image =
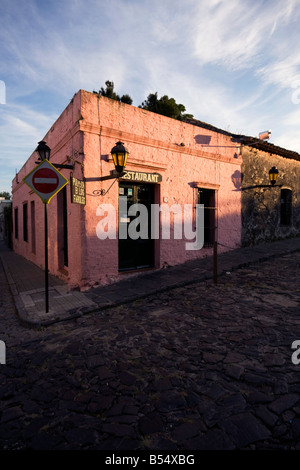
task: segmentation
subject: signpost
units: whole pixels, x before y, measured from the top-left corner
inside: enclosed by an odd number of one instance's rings
[[[45,236],[45,305],[46,313],[49,313],[49,299],[48,276],[48,228],[47,205],[53,196],[57,194],[68,182],[68,181],[46,158],[30,172],[23,180],[29,187],[32,190],[40,197],[44,204]]]

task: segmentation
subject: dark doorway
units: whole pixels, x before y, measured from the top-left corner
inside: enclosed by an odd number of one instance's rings
[[[204,204],[204,246],[208,247],[213,245],[215,240],[216,218],[215,211],[216,213],[216,203],[215,190],[203,188],[198,188],[198,204]]]
[[[291,225],[292,219],[292,191],[288,189],[283,189],[281,190],[280,207],[280,224],[288,226]]]
[[[64,267],[68,267],[68,227],[67,200],[67,196],[66,185],[57,195],[57,213],[58,235],[57,233],[58,239],[58,261],[59,269],[63,269]]]
[[[36,238],[35,219],[35,202],[33,201],[31,201],[31,239],[32,249],[32,253],[36,254]]]
[[[119,204],[119,271],[133,270],[154,267],[154,240],[151,239],[151,206],[154,202],[154,185],[150,184],[136,184],[119,182],[119,196],[127,196],[127,211],[124,212]],[[146,207],[148,215],[147,221],[148,219],[147,227],[144,228],[137,226],[137,232],[146,229],[146,238],[144,233],[144,238],[140,237],[136,239],[133,239],[128,236],[128,230],[130,225],[133,220],[139,217],[140,213],[138,212],[134,215],[128,215],[129,208],[134,204],[141,204]],[[120,239],[120,233],[127,233],[127,239]]]
[[[28,242],[28,205],[29,204],[25,203],[23,205],[23,240],[26,242]]]

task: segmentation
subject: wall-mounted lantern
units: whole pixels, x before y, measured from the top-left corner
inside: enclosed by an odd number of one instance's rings
[[[242,189],[240,190],[245,190],[257,188],[267,188],[278,187],[282,187],[282,185],[276,185],[276,183],[278,176],[279,173],[277,168],[274,165],[269,171],[269,179],[271,184],[259,185],[254,185],[240,188]]]
[[[39,143],[38,141],[38,146],[35,151],[39,154],[39,160],[44,161],[44,160],[48,160],[49,162],[51,151],[51,150],[45,141],[40,141]],[[55,168],[62,169],[74,169],[74,165],[70,164],[61,164],[51,163]],[[35,163],[39,163],[41,162],[37,162]]]
[[[45,159],[49,160],[50,158],[51,149],[47,146],[45,141],[40,141],[39,143],[38,141],[38,146],[36,149],[39,155],[39,159],[42,161],[46,160]]]
[[[129,152],[125,147],[123,142],[118,141],[115,146],[111,149],[111,153],[112,157],[115,167],[115,171],[110,175],[99,177],[94,177],[84,178],[85,183],[86,182],[103,181],[107,180],[112,179],[116,180],[112,184],[107,190],[101,189],[93,191],[93,195],[96,196],[103,195],[107,194],[110,189],[113,185],[124,173],[124,169],[126,165]]]
[[[118,141],[111,151],[111,154],[114,162],[115,168],[118,173],[122,173],[125,166],[126,166],[127,158],[129,153],[127,149],[124,146],[123,142],[119,141]]]
[[[276,182],[278,175],[278,169],[274,166],[270,169],[269,174],[269,178],[272,186],[274,186]]]
[[[117,180],[119,178],[124,174],[124,169],[126,165],[129,152],[122,141],[118,141],[115,146],[111,149],[111,153],[114,163],[115,167],[115,171],[110,175],[99,177],[83,178],[84,181],[103,181],[111,179]],[[39,155],[39,162],[50,159],[51,150],[45,141],[39,141],[36,150]],[[74,165],[70,164],[61,164],[51,163],[55,168],[62,169],[74,169]],[[107,193],[110,188],[107,191],[103,190],[96,190],[92,192],[95,196],[99,195],[103,195]]]

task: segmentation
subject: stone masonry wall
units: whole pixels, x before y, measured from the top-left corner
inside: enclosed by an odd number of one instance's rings
[[[184,204],[196,205],[198,187],[215,188],[217,195],[217,238],[220,243],[220,252],[232,247],[240,246],[241,236],[241,193],[235,191],[231,176],[241,169],[241,157],[233,146],[229,136],[159,115],[128,105],[81,90],[81,113],[80,128],[84,134],[84,173],[87,178],[99,175],[108,175],[113,168],[110,150],[118,140],[122,140],[129,149],[129,155],[126,168],[131,171],[156,172],[162,174],[162,181],[159,186],[155,203],[161,204],[167,201],[167,205],[178,204],[183,208]],[[104,197],[93,197],[93,189],[108,189],[112,181],[86,182],[87,202],[84,209],[85,223],[85,239],[83,243],[84,259],[82,284],[88,286],[113,282],[125,276],[118,273],[118,238],[99,240],[96,234],[98,224],[101,219],[97,212],[98,205],[109,204],[118,209],[118,184],[114,185]],[[205,256],[212,253],[212,248],[190,251],[186,250],[186,239],[176,240],[172,236],[170,240],[164,239],[157,240],[155,251],[155,267],[160,268],[181,263],[193,258]],[[210,146],[203,146],[202,141],[210,141]]]
[[[254,245],[266,241],[271,241],[300,235],[300,162],[295,160],[272,154],[267,153],[257,149],[248,147],[243,149],[242,177],[243,175],[242,192],[242,245],[247,246]],[[288,189],[292,191],[292,216],[291,225],[281,225],[280,221],[281,189]],[[244,189],[256,185],[266,185],[270,184],[269,177],[269,171],[274,165],[279,172],[277,181],[275,187],[252,188]]]

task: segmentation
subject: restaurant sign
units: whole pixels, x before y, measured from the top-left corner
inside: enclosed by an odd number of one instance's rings
[[[123,180],[131,181],[135,181],[147,183],[157,183],[162,181],[162,175],[161,175],[157,173],[149,173],[141,172],[129,171],[125,170],[125,171],[121,178]]]
[[[85,205],[86,203],[86,197],[85,182],[81,180],[76,179],[78,178],[71,177],[71,202],[74,203]]]

